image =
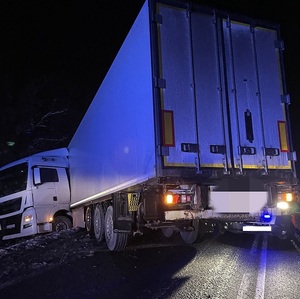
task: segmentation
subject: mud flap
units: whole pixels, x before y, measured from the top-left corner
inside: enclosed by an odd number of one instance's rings
[[[295,233],[295,228],[293,224],[291,215],[280,215],[282,216],[277,216],[276,219],[275,224],[274,231],[272,234],[277,236],[281,239],[285,239],[293,237]]]
[[[114,232],[119,233],[131,233],[132,229],[132,224],[131,220],[114,220],[113,224],[114,228]]]

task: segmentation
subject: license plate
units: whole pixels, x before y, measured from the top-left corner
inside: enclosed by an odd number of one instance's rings
[[[250,226],[243,226],[243,231],[252,232],[270,232],[272,231],[272,227],[270,226],[252,226],[248,225]]]

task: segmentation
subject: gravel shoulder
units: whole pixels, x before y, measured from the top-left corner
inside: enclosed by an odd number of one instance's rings
[[[0,289],[10,286],[27,278],[35,276],[59,266],[69,264],[76,260],[96,255],[102,252],[109,252],[109,250],[104,242],[100,244],[83,229],[73,228],[72,229],[59,232],[38,235],[26,238],[4,241],[0,242]],[[146,236],[132,238],[128,243],[126,250],[135,250],[149,247],[176,246],[184,244],[178,235],[167,240],[159,231],[149,231]]]
[[[104,244],[98,244],[95,239],[91,238],[85,231],[77,228],[72,228],[72,229],[56,233],[52,233],[14,240],[2,241],[0,245],[0,289],[18,282],[28,277],[30,277],[58,266],[64,264],[68,263],[76,259],[91,255],[100,250],[108,250]]]

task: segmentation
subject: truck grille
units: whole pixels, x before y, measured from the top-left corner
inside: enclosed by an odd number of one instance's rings
[[[21,226],[22,214],[19,214],[17,215],[3,219],[0,219],[0,237],[7,235],[10,235],[20,233]]]
[[[14,212],[19,211],[21,207],[22,197],[17,197],[19,198],[12,199],[2,203],[0,203],[0,215],[5,215]]]

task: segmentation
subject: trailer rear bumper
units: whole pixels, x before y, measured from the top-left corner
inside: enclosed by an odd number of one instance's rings
[[[228,231],[234,233],[265,233],[278,237],[281,239],[285,239],[294,235],[295,230],[291,221],[291,215],[278,215],[273,217],[272,221],[266,223],[261,221],[253,222],[246,221],[236,222],[227,222],[223,221],[218,223],[219,228],[220,232],[224,232]]]
[[[276,236],[282,239],[285,239],[290,236],[294,234],[294,227],[291,220],[291,215],[273,215],[269,221],[259,221],[260,217],[260,213],[250,214],[225,214],[217,213],[212,210],[197,211],[189,210],[176,210],[174,211],[165,211],[165,220],[172,222],[187,220],[199,219],[204,221],[209,220],[215,222],[218,226],[221,233],[227,232],[238,233],[265,233]]]
[[[209,210],[177,210],[165,211],[165,220],[168,221],[188,220],[201,219],[210,219],[234,221],[251,221],[257,220],[258,217],[259,219],[259,213],[255,213],[251,214],[247,213],[218,213],[211,209],[207,209]]]

